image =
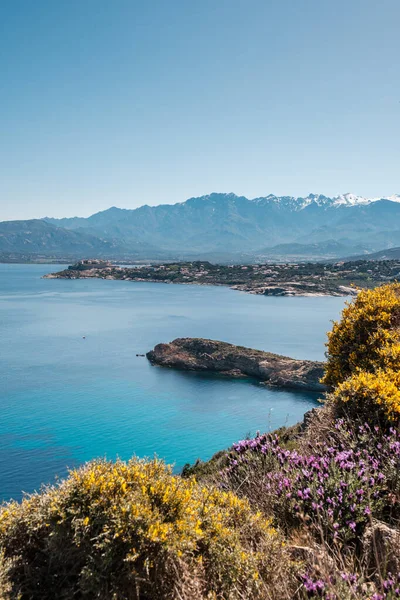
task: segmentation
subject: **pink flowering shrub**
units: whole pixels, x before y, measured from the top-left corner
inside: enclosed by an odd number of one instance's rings
[[[239,441],[228,455],[228,465],[220,474],[222,486],[246,497],[272,517],[277,527],[285,531],[288,539],[300,535],[309,536],[330,558],[322,571],[312,563],[297,571],[300,578],[299,598],[323,598],[327,600],[367,599],[372,600],[390,600],[400,597],[400,579],[396,576],[386,573],[382,557],[382,574],[378,575],[350,569],[342,570],[345,564],[361,564],[363,551],[361,541],[366,528],[375,518],[396,525],[400,517],[399,511],[400,435],[397,429],[375,426],[364,423],[354,424],[343,418],[334,420],[329,434],[318,439],[303,437],[296,449],[286,448],[277,435],[266,434]]]
[[[343,419],[337,419],[330,437],[323,441],[310,442],[304,450],[289,450],[281,446],[276,435],[259,435],[255,438],[243,440],[235,444],[229,456],[229,465],[221,474],[225,486],[247,496],[246,481],[251,481],[250,487],[254,490],[254,481],[258,480],[258,492],[261,505],[273,514],[277,524],[288,531],[292,527],[307,523],[316,536],[337,544],[356,543],[371,518],[394,518],[392,506],[388,514],[387,494],[396,490],[400,460],[400,436],[393,427],[386,433],[378,427],[372,428],[367,423],[353,426]]]

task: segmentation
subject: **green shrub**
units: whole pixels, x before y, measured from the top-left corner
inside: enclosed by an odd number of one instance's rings
[[[247,502],[230,493],[199,485],[194,478],[186,479],[172,475],[171,470],[158,460],[147,462],[134,459],[127,463],[96,461],[70,473],[68,478],[55,487],[50,487],[17,503],[9,503],[0,508],[0,573],[9,590],[3,598],[40,600],[81,598],[122,599],[212,598],[247,599],[264,597],[261,590],[270,585],[276,586],[284,559],[284,549],[279,535],[260,513],[252,513]]]

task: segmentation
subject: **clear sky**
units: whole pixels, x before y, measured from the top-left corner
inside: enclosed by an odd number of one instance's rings
[[[332,195],[348,192],[369,196],[400,194],[400,0],[1,0],[0,15],[0,220],[49,216],[85,216],[114,205],[129,208],[145,204],[173,203],[214,191],[233,192],[251,197],[270,194],[306,195],[310,192]]]

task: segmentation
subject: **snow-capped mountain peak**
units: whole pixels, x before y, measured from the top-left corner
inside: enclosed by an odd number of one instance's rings
[[[386,200],[394,202],[400,202],[400,195],[385,196],[370,198],[355,195],[350,193],[347,193],[342,195],[337,196],[332,199],[332,204],[336,206],[344,205],[346,206],[365,205],[370,204],[377,201]]]
[[[400,202],[400,195],[396,194],[395,195],[389,196],[386,198],[384,199],[386,199],[393,202]]]
[[[307,197],[291,198],[291,203],[295,209],[300,210],[305,208],[311,204],[315,204],[322,207],[334,207],[345,206],[350,207],[360,205],[367,205],[378,201],[385,200],[393,202],[400,202],[400,195],[383,196],[379,197],[371,198],[360,196],[350,193],[341,194],[333,197],[328,197],[324,195],[311,193]],[[287,202],[287,197],[279,197],[271,195],[267,197],[267,198],[279,203],[282,201]]]
[[[368,204],[371,200],[364,197],[360,196],[350,193],[346,193],[333,198],[332,204],[337,205],[343,205],[352,206],[360,204]]]
[[[383,196],[374,198],[369,198],[349,193],[342,194],[332,197],[328,197],[322,194],[311,193],[305,197],[283,196],[278,196],[271,194],[265,197],[255,198],[253,201],[259,204],[274,204],[283,207],[288,207],[296,211],[301,210],[311,205],[316,205],[320,207],[351,207],[359,205],[367,205],[382,200],[386,200],[394,202],[400,202],[400,195]]]

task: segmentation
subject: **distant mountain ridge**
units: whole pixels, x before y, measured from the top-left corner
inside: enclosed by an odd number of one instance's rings
[[[315,204],[321,207],[330,208],[330,207],[345,206],[350,207],[360,205],[364,206],[384,200],[392,202],[400,203],[400,195],[396,194],[390,196],[386,196],[369,198],[348,193],[331,197],[320,194],[314,194],[312,193],[305,197],[283,196],[277,196],[273,194],[263,197],[258,197],[251,199],[231,193],[213,193],[199,197],[192,197],[183,202],[172,204],[164,204],[152,207],[148,205],[144,205],[134,209],[127,209],[119,208],[114,206],[94,214],[89,217],[56,218],[48,217],[44,217],[43,220],[63,227],[74,228],[81,227],[89,219],[93,220],[101,215],[119,212],[132,212],[139,211],[143,209],[156,209],[160,207],[174,207],[181,206],[199,201],[212,201],[216,198],[225,199],[241,199],[258,204],[273,204],[280,205],[295,211],[303,209],[311,204]]]
[[[0,252],[23,252],[32,254],[46,252],[88,252],[108,252],[113,248],[110,242],[101,240],[99,237],[87,234],[78,233],[74,231],[52,225],[44,220],[36,219],[21,221],[12,221],[0,222]]]
[[[91,234],[59,227],[40,219],[33,219],[24,221],[10,221],[0,222],[0,253],[8,255],[12,254],[31,255],[45,255],[54,257],[59,256],[113,256],[134,253],[133,247],[129,250],[117,241],[110,241]]]
[[[216,255],[235,260],[240,255],[268,260],[269,249],[272,258],[276,256],[338,257],[378,251],[400,245],[400,194],[379,198],[369,198],[348,194],[330,197],[319,194],[310,194],[306,197],[278,196],[272,195],[251,199],[231,193],[213,193],[202,197],[191,198],[181,203],[151,207],[146,205],[133,209],[122,209],[115,207],[97,213],[87,218],[78,217],[57,219],[47,217],[38,221],[56,229],[60,244],[60,251],[65,252],[70,244],[77,256],[144,256],[148,258],[165,258],[171,256],[175,259]],[[17,252],[20,246],[45,249],[47,245],[54,246],[56,233],[32,231],[30,236],[26,234],[26,221],[14,222],[14,229],[20,227],[20,236],[11,235],[4,223],[0,223],[0,252],[5,245]],[[62,231],[76,234],[74,238],[62,236]],[[89,245],[88,252],[82,252]]]
[[[165,250],[189,252],[253,252],[280,244],[319,244],[332,240],[346,247],[347,251],[354,247],[356,252],[360,252],[360,246],[365,247],[366,251],[375,251],[398,244],[400,240],[400,195],[395,195],[385,198],[368,198],[347,194],[331,198],[323,195],[311,194],[307,197],[277,196],[271,195],[250,200],[245,197],[232,194],[213,194],[191,199],[174,205],[144,206],[132,210],[113,207],[84,219],[78,218],[57,220],[47,219],[51,223],[67,228],[95,235],[101,234],[105,239],[118,239],[129,246],[133,242],[146,242]]]

